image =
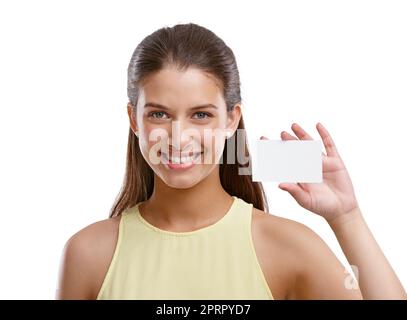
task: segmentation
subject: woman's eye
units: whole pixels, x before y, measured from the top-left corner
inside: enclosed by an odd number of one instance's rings
[[[156,112],[151,112],[149,115],[150,117],[158,119],[164,119],[161,117],[167,113],[160,111]]]
[[[199,115],[198,119],[205,119],[211,117],[211,115],[205,112],[198,112],[196,113],[195,114],[195,115]]]

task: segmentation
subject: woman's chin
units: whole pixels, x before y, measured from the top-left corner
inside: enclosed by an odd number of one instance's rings
[[[168,177],[164,180],[163,180],[166,185],[172,188],[179,189],[187,189],[192,187],[199,183],[199,179],[196,179],[196,181],[190,177],[172,177],[170,178]]]
[[[166,170],[166,172],[161,172],[161,178],[165,184],[172,188],[181,189],[187,189],[193,187],[203,179],[202,174],[197,170],[188,172],[184,171],[185,172],[175,172],[171,170],[169,171]]]

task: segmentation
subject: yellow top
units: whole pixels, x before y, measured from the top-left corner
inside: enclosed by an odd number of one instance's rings
[[[118,238],[114,254],[107,273],[96,299],[160,299],[164,300],[177,299],[274,299],[262,271],[255,252],[252,240],[251,224],[252,216],[252,205],[233,195],[234,200],[232,205],[223,217],[213,224],[190,232],[173,232],[160,229],[147,222],[140,214],[138,207],[140,203],[123,211],[119,226]]]

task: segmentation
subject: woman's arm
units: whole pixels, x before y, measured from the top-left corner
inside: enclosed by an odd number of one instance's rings
[[[392,269],[367,226],[359,209],[360,207],[356,198],[350,177],[332,138],[327,130],[319,122],[316,127],[322,139],[326,152],[322,153],[323,183],[281,183],[278,187],[290,193],[300,206],[323,217],[332,228],[351,266],[357,267],[361,291],[364,299],[406,299],[406,293],[396,275]],[[314,140],[307,132],[296,123],[291,127],[297,137],[283,131],[281,135],[282,140]]]
[[[334,233],[348,261],[354,270],[358,279],[359,286],[363,295],[364,299],[406,299],[407,295],[393,269],[383,253],[366,223],[359,208],[355,209],[328,222]]]
[[[336,300],[358,300],[363,299],[361,291],[354,277],[349,272],[319,235],[309,228],[299,223],[291,223],[291,230],[287,233],[292,239],[293,244],[291,249],[286,250],[293,252],[296,257],[293,264],[295,267],[295,278],[294,285],[289,290],[287,299],[304,300],[319,300],[323,299]]]

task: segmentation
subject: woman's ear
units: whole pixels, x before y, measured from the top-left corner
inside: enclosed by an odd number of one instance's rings
[[[227,122],[228,120],[226,131],[227,138],[229,138],[236,132],[241,116],[241,105],[237,103],[231,111],[228,111],[228,117]]]
[[[131,103],[132,102],[128,102],[127,107],[128,117],[129,115],[130,126],[133,132],[137,135],[136,132],[138,131],[136,123],[136,118],[135,109]]]

